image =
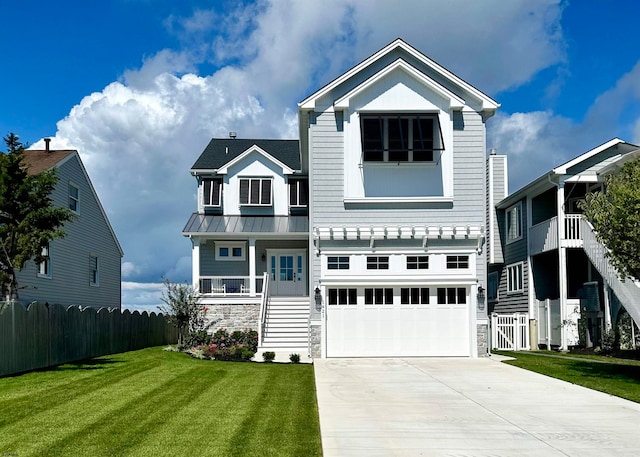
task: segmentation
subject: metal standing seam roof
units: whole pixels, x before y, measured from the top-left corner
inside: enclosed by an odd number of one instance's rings
[[[261,233],[280,234],[284,235],[293,233],[298,234],[307,234],[309,231],[308,216],[234,216],[206,215],[197,213],[193,213],[183,230],[183,235],[215,233],[231,233],[240,234]]]

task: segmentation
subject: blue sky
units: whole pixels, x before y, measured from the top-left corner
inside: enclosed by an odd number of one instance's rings
[[[614,137],[640,144],[640,36],[637,32],[640,3],[632,0],[442,1],[415,0],[231,1],[117,0],[98,2],[74,1],[0,0],[1,52],[4,64],[0,76],[0,133],[16,132],[23,141],[39,145],[43,137],[53,137],[53,146],[78,149],[124,249],[123,270],[123,304],[132,308],[157,304],[161,276],[179,282],[190,277],[190,243],[179,234],[195,204],[195,182],[187,171],[211,137],[225,136],[230,129],[245,137],[290,138],[297,137],[296,102],[399,36],[501,103],[498,114],[487,122],[487,146],[509,156],[511,191],[559,164]]]

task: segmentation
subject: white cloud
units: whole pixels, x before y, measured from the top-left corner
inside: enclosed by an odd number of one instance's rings
[[[122,282],[122,309],[128,309],[132,311],[136,310],[140,311],[159,312],[158,307],[164,304],[161,299],[164,288],[163,283],[150,283],[128,282]]]
[[[563,62],[564,50],[559,22],[562,12],[561,0],[548,0],[539,2],[490,0],[479,2],[411,0],[401,6],[392,0],[303,2],[284,0],[260,2],[238,7],[223,17],[215,11],[199,10],[190,18],[170,17],[164,25],[190,46],[185,50],[162,49],[144,60],[140,69],[124,71],[122,79],[84,98],[59,124],[53,147],[61,145],[78,149],[125,252],[123,275],[128,281],[153,282],[165,276],[176,282],[190,278],[190,243],[180,233],[195,205],[195,181],[187,172],[211,137],[224,137],[232,129],[242,137],[297,137],[296,102],[399,36],[489,94],[522,84],[542,69]],[[498,148],[519,132],[534,140],[550,129],[551,121],[543,114],[530,116],[539,122],[539,131],[529,130],[524,119],[490,120],[497,125],[495,137]],[[129,285],[123,288],[123,303],[130,306],[157,301],[157,289],[140,291]],[[194,74],[201,63],[222,65],[210,76]]]

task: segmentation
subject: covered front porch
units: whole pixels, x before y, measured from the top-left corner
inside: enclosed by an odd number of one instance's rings
[[[309,268],[308,253],[308,220],[306,216],[220,216],[193,214],[183,233],[192,240],[192,263],[193,285],[200,294],[203,304],[228,303],[260,304],[269,296],[308,296],[309,283],[307,273]]]

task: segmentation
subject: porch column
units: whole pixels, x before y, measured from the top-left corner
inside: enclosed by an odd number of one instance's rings
[[[557,191],[557,218],[559,267],[559,289],[560,311],[560,323],[565,322],[567,318],[566,305],[567,307],[567,264],[566,249],[564,241],[565,239],[565,217],[564,204],[565,200],[564,183],[562,181],[558,184]],[[567,337],[565,327],[561,325],[561,349],[567,349]]]
[[[249,275],[250,277],[249,282],[250,292],[250,296],[254,297],[256,294],[256,252],[255,247],[256,239],[249,239],[248,245],[249,247]]]
[[[610,302],[610,288],[607,281],[603,279],[603,286],[604,291],[603,295],[604,301],[604,321],[605,331],[610,331],[612,328],[612,320]]]
[[[199,250],[200,244],[200,239],[191,237],[192,245],[192,285],[195,290],[199,292],[200,263],[200,254]]]

